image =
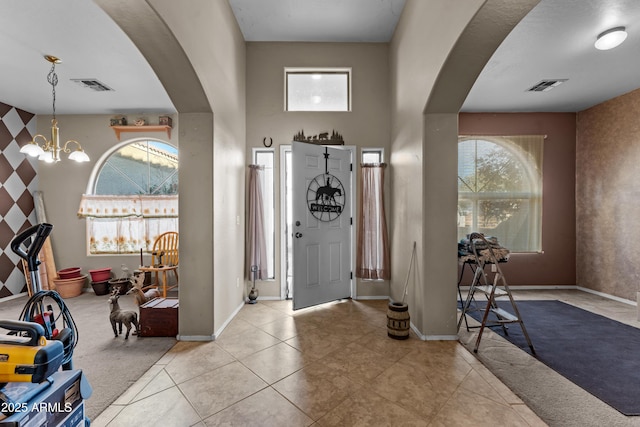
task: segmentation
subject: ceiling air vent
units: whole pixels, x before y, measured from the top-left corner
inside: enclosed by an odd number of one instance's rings
[[[554,79],[550,80],[543,80],[526,90],[532,92],[543,92],[548,91],[554,88],[568,80],[569,79]]]
[[[107,91],[113,91],[113,89],[102,83],[96,79],[70,79],[74,82],[84,87],[98,92]]]

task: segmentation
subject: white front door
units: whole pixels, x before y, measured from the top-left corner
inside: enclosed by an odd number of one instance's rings
[[[352,269],[351,264],[351,225],[352,221],[351,190],[351,151],[347,150],[305,143],[292,142],[293,194],[293,310],[298,309],[351,296]]]

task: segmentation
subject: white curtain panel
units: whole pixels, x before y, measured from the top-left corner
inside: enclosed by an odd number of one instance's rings
[[[79,206],[78,217],[87,219],[87,231],[89,238],[89,250],[91,254],[115,254],[138,253],[141,249],[145,252],[151,251],[153,243],[158,236],[167,231],[178,231],[178,195],[164,196],[132,195],[128,196],[83,195]]]

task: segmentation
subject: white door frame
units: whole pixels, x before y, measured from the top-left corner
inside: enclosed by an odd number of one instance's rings
[[[285,159],[287,152],[291,153],[291,144],[280,145],[280,246],[281,260],[280,264],[281,290],[280,295],[282,300],[287,297],[287,258],[288,254],[287,241],[287,221],[286,214],[287,202],[286,185],[287,171],[287,165]],[[357,217],[358,207],[356,203],[357,182],[356,178],[359,168],[359,160],[356,156],[357,152],[356,146],[350,145],[345,145],[341,146],[330,146],[328,147],[343,149],[351,151],[353,169],[351,175],[351,189],[349,198],[352,208],[351,244],[350,255],[351,273],[352,271],[350,290],[351,298],[355,299],[357,290],[355,272],[356,246],[356,241]],[[292,282],[289,289],[289,298],[293,296]]]

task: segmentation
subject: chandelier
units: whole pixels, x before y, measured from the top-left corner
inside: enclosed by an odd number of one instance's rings
[[[55,104],[56,98],[56,86],[58,82],[58,77],[55,71],[55,66],[62,61],[55,56],[45,55],[44,58],[53,65],[47,76],[47,81],[52,87],[52,95],[53,103],[51,127],[51,139],[49,140],[43,135],[39,134],[35,135],[31,141],[20,149],[20,152],[33,157],[38,157],[38,159],[48,163],[52,163],[60,161],[59,153],[62,152],[69,154],[68,159],[78,162],[87,162],[90,160],[78,141],[72,140],[67,141],[61,149],[59,142],[59,129],[57,124]],[[76,144],[77,148],[73,151],[69,148],[69,144]],[[41,140],[42,146],[38,144],[37,140]]]

